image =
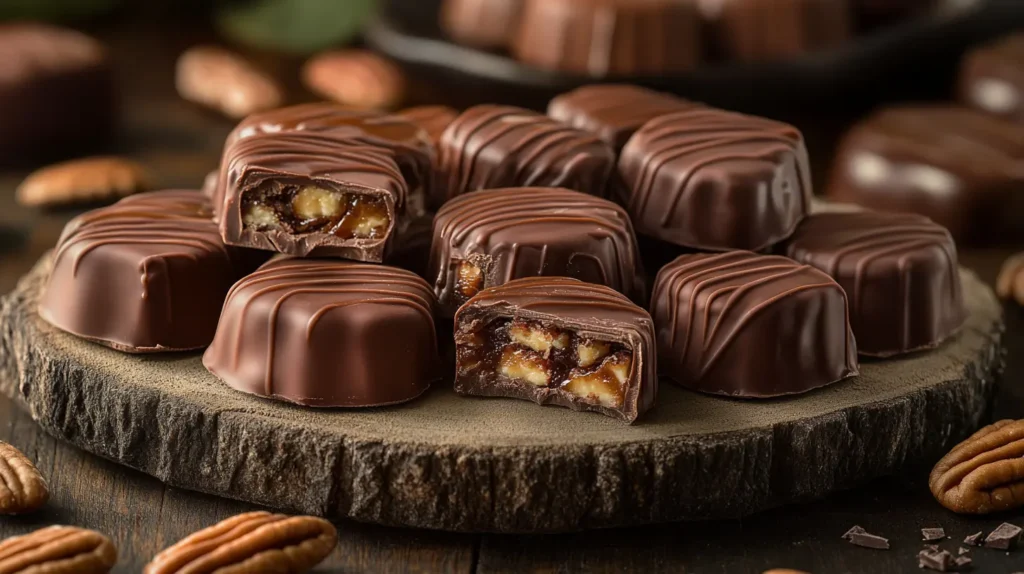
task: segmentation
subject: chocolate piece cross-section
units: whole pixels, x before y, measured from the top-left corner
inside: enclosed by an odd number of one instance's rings
[[[838,283],[819,270],[783,257],[736,251],[719,254],[683,255],[659,271],[650,304],[657,331],[661,369],[679,385],[697,391],[743,398],[764,398],[806,392],[858,374],[857,349],[848,318],[846,295]]]
[[[809,209],[812,186],[807,154],[801,133],[792,126],[772,120],[709,108],[698,107],[661,116],[645,124],[627,143],[619,158],[620,202],[626,205],[638,233],[684,247],[714,251],[734,249],[763,250],[789,237]]]
[[[210,216],[212,211],[208,200],[196,191],[158,191],[130,196],[113,205],[82,214],[67,225],[53,255],[53,271],[40,300],[39,315],[57,328],[118,350],[135,353],[197,349],[207,346],[213,337],[223,300],[233,282],[259,265],[262,253],[225,246]]]
[[[482,291],[460,309],[455,319],[456,365],[455,390],[461,394],[518,398],[567,407],[577,411],[594,411],[632,423],[654,404],[658,385],[653,322],[647,312],[610,288],[563,277],[535,277],[520,279]]]
[[[1024,124],[1024,32],[1004,38],[976,49],[965,56],[961,64],[959,83],[959,95],[962,102],[979,110],[1019,123]]]
[[[379,147],[334,138],[321,134],[290,132],[259,134],[235,141],[226,149],[220,180],[222,204],[219,223],[222,236],[226,243],[303,256],[331,256],[363,261],[380,262],[393,231],[405,225],[407,188],[392,153]]]
[[[411,272],[386,266],[335,260],[277,257],[234,285],[227,297],[215,339],[203,357],[204,366],[227,384],[239,391],[314,407],[357,407],[387,405],[408,401],[421,395],[440,374],[433,316],[434,298],[428,284]]]
[[[609,201],[574,191],[556,188],[510,188],[481,191],[457,198],[444,206],[435,217],[428,278],[433,281],[443,316],[451,317],[459,306],[483,289],[503,284],[514,279],[533,276],[566,276],[611,287],[636,301],[642,301],[644,294],[643,272],[636,241],[628,216],[621,207]]]
[[[520,108],[487,104],[470,108],[453,121],[444,132],[439,147],[439,177],[435,185],[432,206],[437,207],[450,199],[469,192],[490,188],[544,186],[568,188],[598,196],[605,195],[607,182],[615,167],[615,152],[595,135],[565,125],[541,114]]]
[[[955,244],[947,230],[919,215],[865,211],[854,213],[832,213],[813,215],[805,219],[787,245],[785,253],[796,261],[814,266],[832,277],[844,288],[849,300],[851,321],[859,352],[863,355],[885,357],[934,347],[957,331],[966,319]]]

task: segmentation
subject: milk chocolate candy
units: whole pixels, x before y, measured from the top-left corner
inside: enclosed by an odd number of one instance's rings
[[[857,348],[849,321],[846,292],[830,277],[815,268],[781,257],[737,251],[718,254],[683,255],[657,273],[650,309],[656,326],[660,369],[678,385],[697,391],[743,398],[764,398],[806,392],[858,374]]]
[[[865,211],[856,213],[833,213],[813,215],[804,221],[786,245],[786,255],[801,263],[812,265],[835,279],[848,295],[852,327],[860,354],[885,357],[934,347],[957,331],[966,319],[955,245],[947,230],[919,215]]]
[[[460,309],[455,319],[456,367],[455,389],[459,394],[526,399],[541,404],[553,404],[579,411],[593,411],[631,423],[654,405],[658,386],[653,322],[647,312],[611,288],[562,277],[534,277],[520,279],[481,291]]]
[[[214,341],[202,358],[207,370],[238,391],[314,407],[365,407],[400,403],[419,397],[440,374],[432,310],[435,300],[428,284],[410,272],[390,267],[338,260],[277,257],[236,283],[228,294]]]
[[[912,107],[893,107],[876,113],[852,128],[841,141],[827,194],[832,199],[879,210],[918,213],[947,228],[957,241],[981,239],[989,235],[1024,230],[1024,212],[1020,208],[1020,190],[1024,184],[1024,131],[1018,126],[970,109],[940,105],[927,105]]]
[[[455,109],[441,105],[424,105],[397,111],[396,115],[409,121],[423,129],[434,143],[439,142],[443,133],[459,114]]]
[[[467,110],[449,125],[439,144],[439,181],[434,185],[435,196],[432,205],[438,207],[451,198],[482,189],[543,186],[568,188],[598,196],[604,196],[608,179],[615,166],[615,152],[595,135],[566,126],[544,115],[515,107],[492,105],[480,105]]]
[[[259,265],[259,254],[224,245],[212,220],[210,202],[196,191],[162,191],[132,195],[113,205],[92,211],[73,219],[65,228],[53,256],[53,271],[40,299],[39,313],[42,318],[62,330],[121,351],[136,353],[198,349],[207,346],[212,341],[223,300],[233,282]]]
[[[442,0],[439,25],[444,32],[458,43],[486,49],[503,49],[509,47],[519,28],[523,0]]]
[[[644,296],[643,272],[632,227],[624,210],[612,202],[570,190],[555,188],[512,188],[480,191],[457,198],[444,206],[435,217],[428,280],[432,281],[440,303],[442,316],[451,317],[459,306],[483,289],[504,284],[514,279],[535,276],[566,276],[592,283],[605,285],[639,302]]]
[[[1024,33],[1018,33],[976,49],[966,55],[961,64],[959,83],[959,92],[960,100],[967,105],[979,110],[1024,125]]]
[[[851,39],[853,30],[848,0],[701,0],[700,5],[711,34],[716,52],[728,59],[750,62],[759,62],[786,59],[808,53],[829,50],[843,45]]]
[[[596,84],[582,87],[556,97],[550,102],[547,112],[549,116],[572,127],[596,134],[617,152],[623,148],[630,137],[647,122],[661,115],[701,105],[671,95],[632,85],[618,84]]]
[[[220,181],[222,203],[219,226],[225,243],[304,256],[331,256],[363,261],[381,262],[388,242],[396,228],[405,223],[407,190],[405,182],[391,152],[382,148],[314,133],[285,132],[260,134],[237,140],[226,148]]]
[[[789,237],[809,209],[812,187],[808,158],[801,132],[792,126],[771,120],[709,108],[693,108],[661,116],[645,124],[627,143],[619,158],[620,202],[627,207],[638,233],[680,246],[711,251],[732,249],[763,250]]]

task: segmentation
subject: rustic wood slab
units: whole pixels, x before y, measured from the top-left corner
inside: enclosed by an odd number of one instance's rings
[[[635,428],[607,418],[511,400],[459,398],[443,384],[410,405],[380,409],[315,411],[252,397],[228,389],[203,369],[198,354],[128,356],[65,334],[42,322],[34,308],[50,265],[45,257],[0,304],[0,391],[14,398],[50,433],[85,450],[155,476],[167,484],[289,510],[377,523],[465,531],[549,531],[738,516],[781,504],[812,499],[894,471],[910,462],[933,459],[980,423],[1001,365],[1002,311],[993,294],[971,272],[962,272],[970,318],[960,334],[936,351],[891,361],[864,363],[861,377],[793,399],[747,402],[704,396],[663,385],[658,407]]]

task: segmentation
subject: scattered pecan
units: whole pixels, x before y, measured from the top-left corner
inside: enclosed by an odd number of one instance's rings
[[[187,100],[215,109],[232,118],[240,119],[253,113],[279,107],[283,100],[283,90],[275,80],[265,74],[239,55],[214,46],[196,46],[185,51],[178,59],[176,73],[176,87],[180,96]]]
[[[1024,504],[1024,421],[1003,420],[983,428],[955,447],[935,465],[929,479],[929,486],[936,499],[945,507],[955,512],[967,514],[983,514],[1016,508]]]
[[[145,574],[207,573],[224,574],[239,574],[251,572],[299,573],[309,571],[332,552],[337,542],[337,533],[333,525],[323,519],[307,516],[290,517],[266,512],[253,512],[235,516],[189,536],[158,554],[145,568]]]
[[[49,492],[45,481],[31,461],[22,453],[10,444],[0,442],[0,514],[19,514],[33,511],[43,506],[49,500]]]
[[[16,196],[19,203],[28,206],[46,207],[77,203],[117,199],[148,188],[150,177],[144,168],[134,161],[118,157],[93,157],[63,162],[42,168],[29,175],[17,189]]]
[[[1024,252],[1012,256],[1004,263],[997,280],[996,285],[996,289],[999,296],[1005,299],[1015,299],[1019,305],[1024,305]]]
[[[106,574],[117,562],[117,551],[110,540],[99,532],[68,526],[51,526],[26,535],[7,539],[0,543],[0,573],[72,574]]]
[[[302,70],[302,80],[309,90],[321,96],[349,106],[370,109],[389,109],[397,105],[404,97],[406,86],[405,77],[400,68],[387,59],[368,51],[360,50],[339,50],[320,54],[307,61]]]

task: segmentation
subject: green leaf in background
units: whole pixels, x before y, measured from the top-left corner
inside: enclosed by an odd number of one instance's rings
[[[0,20],[26,19],[33,20],[67,21],[80,19],[107,12],[121,0],[0,0]]]
[[[248,2],[225,4],[217,10],[216,18],[221,31],[232,40],[261,48],[300,53],[308,53],[352,40],[359,34],[372,13],[377,0],[256,0]]]

